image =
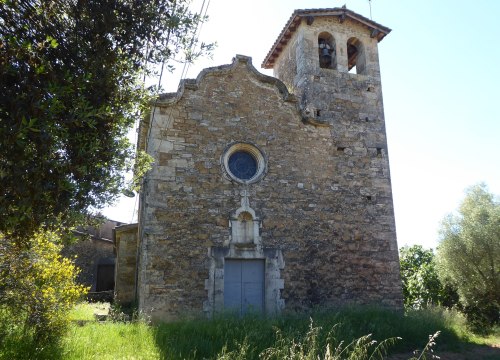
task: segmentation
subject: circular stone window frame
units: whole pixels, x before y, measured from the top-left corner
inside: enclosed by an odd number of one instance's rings
[[[221,166],[227,178],[238,183],[243,184],[251,184],[260,181],[264,177],[267,172],[267,159],[263,151],[253,144],[246,142],[237,142],[230,144],[225,148],[221,157]],[[236,176],[230,171],[229,164],[229,160],[231,156],[235,153],[240,151],[247,152],[255,159],[257,166],[255,174],[249,179],[242,179]]]

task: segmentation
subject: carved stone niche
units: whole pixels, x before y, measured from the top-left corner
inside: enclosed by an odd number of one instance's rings
[[[232,215],[229,222],[231,230],[231,234],[228,241],[225,245],[226,246],[242,248],[260,248],[262,245],[262,240],[260,236],[261,221],[256,215],[254,210],[250,207],[247,195],[245,194],[241,200],[241,207],[236,210]]]
[[[204,312],[209,316],[224,310],[224,266],[226,259],[260,259],[265,261],[265,270],[264,313],[270,315],[280,312],[285,306],[284,299],[281,298],[281,292],[284,288],[284,280],[281,276],[281,270],[286,266],[280,249],[263,247],[260,231],[262,224],[261,220],[256,216],[255,212],[249,205],[248,192],[243,189],[240,207],[230,216],[229,223],[231,230],[231,234],[221,247],[213,246],[208,248],[208,277],[205,281],[205,288],[207,292],[207,298],[203,304]]]

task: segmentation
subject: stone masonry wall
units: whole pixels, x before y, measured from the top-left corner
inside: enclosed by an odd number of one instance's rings
[[[129,304],[135,302],[136,269],[137,261],[137,248],[138,226],[137,224],[130,224],[128,225],[123,225],[116,228],[114,238],[116,249],[115,283],[115,300],[121,304]]]
[[[147,145],[143,135],[142,143],[156,161],[145,181],[141,201],[141,217],[138,290],[140,311],[152,311],[153,318],[168,320],[184,315],[201,313],[208,296],[203,284],[209,276],[208,248],[222,246],[230,235],[229,217],[240,205],[243,190],[247,192],[250,205],[262,221],[261,237],[263,246],[281,250],[285,266],[280,272],[284,282],[283,297],[287,309],[302,309],[317,305],[337,305],[347,303],[372,303],[401,307],[401,293],[398,271],[397,249],[388,166],[385,148],[378,149],[378,144],[385,144],[383,118],[367,122],[359,118],[364,100],[364,82],[347,77],[341,81],[343,86],[359,87],[359,95],[339,100],[332,106],[342,114],[334,127],[320,127],[304,124],[297,104],[280,83],[262,75],[257,75],[248,58],[237,56],[232,65],[205,70],[195,82],[186,82],[178,94],[166,96],[154,112],[153,120],[143,123],[142,135],[149,133]],[[249,186],[230,181],[224,174],[220,162],[224,149],[230,144],[239,141],[253,143],[264,153],[268,163],[267,175],[260,181]]]
[[[282,81],[286,86],[288,90],[294,94],[297,94],[296,82],[295,79],[297,72],[297,57],[300,61],[300,56],[296,53],[297,47],[298,33],[294,32],[291,37],[288,41],[288,46],[284,48],[278,62],[279,65],[274,67],[274,76]]]
[[[342,24],[337,17],[317,17],[311,25],[305,25],[305,19],[288,43],[287,51],[296,54],[294,61],[289,56],[281,55],[276,62],[275,75],[282,80],[283,70],[292,66],[298,68],[293,86],[300,101],[300,108],[318,124],[326,126],[330,129],[330,140],[339,157],[336,162],[334,188],[342,194],[339,198],[344,202],[342,211],[336,212],[332,217],[337,221],[344,224],[341,247],[356,251],[344,258],[345,264],[340,271],[348,273],[353,269],[349,263],[356,264],[362,268],[376,267],[377,277],[387,288],[387,296],[383,301],[401,307],[402,296],[400,287],[399,266],[386,136],[378,56],[377,39],[371,38],[369,29],[348,19]],[[318,34],[328,32],[334,37],[336,46],[337,69],[323,69],[319,67],[318,50]],[[347,73],[347,41],[354,36],[362,43],[360,61],[364,61],[364,71],[360,74]],[[378,273],[380,263],[386,262],[386,273]],[[358,280],[352,283],[357,287],[370,286]],[[373,228],[369,229],[363,223],[370,223]]]
[[[97,268],[100,262],[105,261],[112,263],[115,259],[113,242],[110,240],[97,239],[91,238],[84,238],[73,244],[64,247],[62,251],[63,256],[71,259],[75,259],[75,263],[81,271],[77,278],[78,283],[85,285],[90,287],[90,291],[96,291],[96,286]]]

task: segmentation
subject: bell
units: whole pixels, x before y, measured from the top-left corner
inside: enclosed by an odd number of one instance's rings
[[[323,48],[321,51],[321,60],[323,64],[329,64],[331,61],[331,56],[328,49],[327,48]]]

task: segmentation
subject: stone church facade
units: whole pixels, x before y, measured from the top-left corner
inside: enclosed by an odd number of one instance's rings
[[[345,304],[375,304],[396,308],[402,307],[402,297],[377,45],[391,30],[344,8],[295,10],[262,64],[263,68],[274,68],[275,78],[264,75],[255,70],[250,57],[237,55],[231,64],[206,69],[194,80],[182,80],[178,92],[161,95],[148,118],[141,123],[138,145],[156,160],[145,179],[140,197],[139,225],[117,228],[116,298],[122,302],[137,300],[140,309],[158,320],[171,320],[185,315],[212,314],[220,311],[277,313],[285,309],[300,310],[318,306],[337,306]]]

